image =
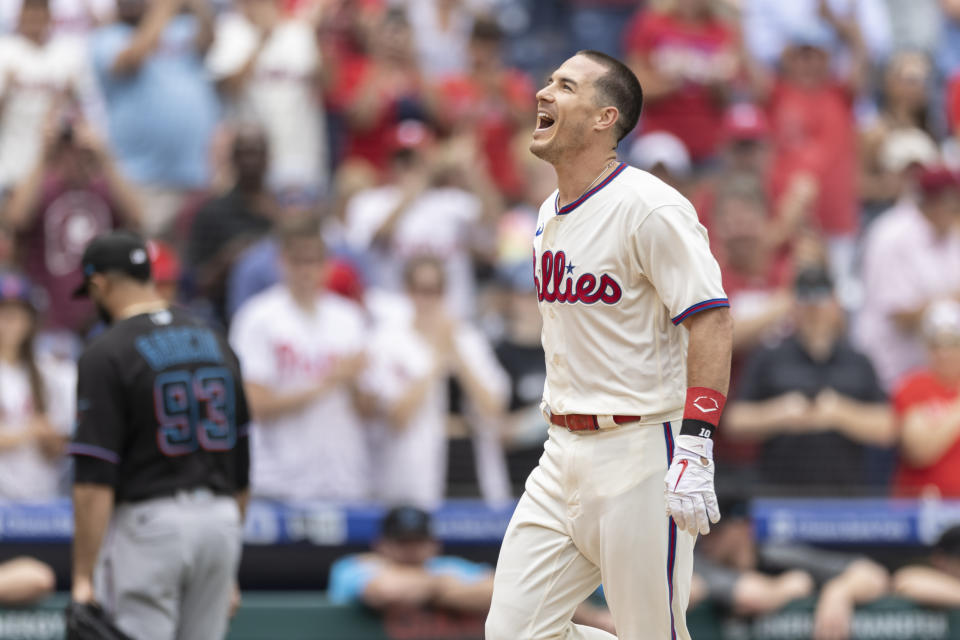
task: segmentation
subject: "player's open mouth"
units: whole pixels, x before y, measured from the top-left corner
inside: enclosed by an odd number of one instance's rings
[[[546,130],[553,126],[555,120],[549,115],[544,112],[538,112],[537,117],[537,125],[536,130],[541,131]]]

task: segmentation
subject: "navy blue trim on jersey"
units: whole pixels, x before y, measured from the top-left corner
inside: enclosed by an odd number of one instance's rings
[[[693,305],[682,312],[671,320],[674,325],[678,325],[692,315],[710,309],[730,306],[729,302],[727,298],[718,298],[704,301]]]
[[[79,443],[69,443],[67,451],[68,455],[79,455],[91,457],[115,464],[120,463],[120,458],[117,453],[108,449],[94,445]]]
[[[600,183],[582,195],[578,199],[563,207],[559,207],[559,191],[555,202],[555,211],[557,215],[564,215],[571,212],[582,204],[593,195],[606,186],[627,167],[627,164],[621,162],[615,170]]]
[[[672,517],[668,515],[668,553],[667,560],[668,606],[670,613],[671,640],[676,640],[675,618],[673,608],[674,591],[673,586],[674,571],[676,555],[677,531],[677,526]],[[672,460],[674,446],[672,428],[669,422],[663,423],[666,446],[668,470]]]

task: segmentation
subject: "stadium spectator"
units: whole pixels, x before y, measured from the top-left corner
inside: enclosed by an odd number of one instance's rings
[[[639,3],[634,0],[571,0],[569,10],[569,25],[572,42],[572,50],[597,50],[620,59],[624,58],[622,37],[624,25],[628,24],[636,11]]]
[[[0,191],[11,188],[29,172],[43,152],[44,128],[52,112],[57,113],[63,108],[80,104],[85,99],[89,99],[92,83],[82,46],[76,41],[51,34],[51,18],[48,0],[24,0],[19,15],[16,34],[0,35]]]
[[[793,308],[793,298],[790,290],[791,266],[789,255],[780,251],[771,229],[775,225],[770,219],[765,191],[762,184],[757,178],[742,174],[723,182],[715,196],[711,236],[711,248],[721,267],[724,289],[730,302],[731,312],[735,319],[734,344],[735,359],[740,359],[743,355],[783,330]]]
[[[873,60],[885,60],[892,50],[891,20],[888,11],[889,2],[882,0],[793,0],[789,3],[778,0],[745,0],[742,4],[742,19],[744,38],[750,58],[759,62],[769,68],[774,68],[780,61],[781,54],[797,32],[814,30],[821,27],[824,14],[832,13],[856,25],[863,36],[866,48]],[[823,43],[830,53],[840,58],[849,54],[850,43],[828,34]]]
[[[923,314],[929,304],[939,298],[960,295],[960,178],[945,168],[935,168],[923,170],[918,177],[919,201],[904,199],[877,219],[868,231],[863,243],[863,267],[864,303],[857,317],[854,335],[857,343],[871,358],[885,388],[891,389],[903,374],[925,362],[925,351],[919,331]]]
[[[911,601],[920,606],[953,609],[960,608],[960,526],[955,525],[944,531],[935,543],[925,564],[913,564],[903,567],[895,572],[892,579],[892,588],[895,595]]]
[[[219,117],[217,95],[202,61],[213,38],[212,14],[208,3],[203,0],[121,0],[114,22],[99,29],[90,37],[93,64],[105,101],[111,144],[126,175],[140,187],[144,205],[143,231],[150,237],[168,233],[181,210],[187,195],[206,186],[210,177],[208,157],[212,134]]]
[[[465,73],[469,66],[469,42],[475,19],[470,4],[479,4],[475,0],[471,3],[466,0],[419,0],[414,2],[406,2],[406,15],[410,25],[419,67],[428,80],[435,81],[447,76]]]
[[[738,383],[736,400],[727,408],[725,428],[728,434],[762,442],[757,470],[766,490],[796,492],[821,490],[832,493],[868,491],[866,468],[866,445],[891,445],[894,438],[893,417],[869,360],[849,345],[844,336],[844,320],[828,274],[823,269],[806,269],[797,275],[793,292],[797,303],[794,315],[795,331],[776,346],[762,348],[750,359]]]
[[[435,257],[412,257],[404,267],[405,289],[412,308],[412,317],[406,323],[391,317],[381,324],[371,341],[370,390],[378,396],[386,418],[386,427],[378,440],[375,462],[377,481],[376,498],[388,504],[412,503],[425,508],[437,508],[445,496],[447,461],[447,417],[449,413],[448,377],[453,377],[462,389],[475,414],[489,420],[498,419],[505,407],[509,390],[507,375],[500,367],[490,345],[478,330],[446,311],[444,302],[446,283],[443,263]],[[478,477],[485,474],[481,451],[486,441],[495,440],[477,433],[474,444],[478,459]],[[486,424],[473,424],[476,432],[490,427]]]
[[[930,137],[933,133],[930,109],[931,66],[929,60],[921,53],[914,51],[902,51],[893,56],[884,69],[879,112],[874,122],[862,130],[859,144],[861,164],[860,196],[867,207],[877,213],[892,205],[902,193],[903,185],[897,174],[905,167],[896,167],[904,161],[898,157],[895,163],[890,155],[894,153],[887,144],[888,140],[891,146],[898,144],[903,148],[906,143],[889,139],[897,132],[910,131],[910,135],[925,142],[911,142],[915,146],[924,145],[923,158],[922,164],[932,164],[936,155],[936,148]],[[933,149],[932,156],[926,147],[928,142]]]
[[[541,321],[529,261],[503,265],[499,268],[498,281],[504,297],[503,332],[494,345],[494,350],[501,366],[509,377],[510,395],[503,432],[510,478],[515,495],[520,495],[527,477],[536,466],[542,453],[548,426],[540,408],[546,373],[543,350],[540,339]]]
[[[526,74],[504,65],[502,47],[503,35],[496,21],[479,17],[474,23],[469,45],[469,66],[466,72],[447,77],[439,86],[439,107],[437,117],[441,124],[455,133],[475,135],[485,157],[485,169],[503,194],[513,200],[522,197],[524,186],[521,172],[513,148],[513,142],[518,132],[532,125],[534,104],[530,97],[536,92],[532,81]]]
[[[75,418],[74,404],[76,376],[73,364],[35,354],[34,340],[38,327],[38,310],[29,282],[20,275],[8,272],[0,275],[0,497],[11,500],[47,500],[61,495],[59,484],[66,444]]]
[[[711,158],[717,151],[725,105],[740,69],[738,36],[735,30],[717,16],[715,3],[705,0],[676,0],[665,11],[641,8],[624,32],[624,49],[628,64],[635,72],[643,88],[644,106],[640,124],[642,132],[667,131],[681,139],[696,164]]]
[[[247,396],[254,419],[251,428],[251,489],[254,495],[279,499],[321,499],[355,501],[370,497],[370,473],[364,428],[357,410],[363,400],[356,381],[364,366],[367,341],[363,314],[354,304],[320,289],[325,253],[318,222],[310,218],[287,223],[279,232],[284,281],[251,298],[236,314],[230,333],[231,342],[240,359],[246,383]]]
[[[429,514],[412,506],[398,506],[388,511],[381,523],[380,534],[369,553],[352,555],[339,559],[331,568],[327,597],[335,604],[362,604],[382,613],[426,607],[482,616],[489,608],[493,585],[493,572],[490,567],[453,556],[440,556],[440,544],[435,536]],[[578,608],[574,618],[577,622],[614,632],[611,616],[607,610],[585,603]]]
[[[893,394],[893,403],[900,422],[900,463],[894,484],[895,494],[905,496],[917,496],[930,491],[948,497],[960,497],[960,302],[946,299],[931,304],[923,316],[922,331],[929,353],[929,366],[906,376]]]
[[[118,227],[137,228],[143,215],[137,191],[124,177],[106,145],[87,123],[66,116],[55,120],[45,129],[43,151],[34,166],[13,192],[3,216],[7,224],[16,230],[18,261],[36,284],[44,290],[51,302],[44,319],[46,328],[63,331],[81,331],[89,327],[94,309],[89,301],[73,299],[71,295],[81,278],[81,259],[84,248],[93,237]]]
[[[88,35],[91,30],[109,20],[116,8],[116,0],[49,0],[49,6],[53,32],[58,35],[73,37],[82,40]],[[24,4],[24,0],[8,0],[0,4],[0,33],[11,31],[16,28],[17,19]]]
[[[389,140],[393,148],[391,181],[386,184],[357,194],[347,206],[347,239],[354,250],[366,255],[372,285],[392,291],[402,290],[402,263],[410,257],[425,252],[442,257],[446,270],[448,309],[459,317],[471,317],[475,306],[476,288],[472,256],[492,234],[484,224],[501,211],[498,198],[489,192],[491,188],[473,169],[478,164],[477,150],[465,139],[436,148],[430,145],[430,133],[418,121],[403,122],[394,130]]]
[[[319,101],[323,68],[315,35],[311,25],[304,20],[283,16],[279,0],[240,0],[238,10],[221,17],[217,24],[216,37],[207,58],[207,66],[229,104],[229,113],[234,120],[258,122],[265,129],[269,145],[269,182],[274,189],[295,188],[320,192],[325,188],[328,178],[326,127],[323,106]]]
[[[632,144],[627,155],[629,163],[635,167],[647,171],[676,189],[682,193],[686,193],[692,171],[690,156],[682,140],[672,134],[665,131],[658,131],[638,136]]]
[[[210,300],[214,315],[219,319],[225,318],[226,281],[237,256],[246,248],[269,232],[279,217],[279,204],[265,183],[268,173],[268,144],[265,131],[256,124],[238,126],[232,145],[231,162],[235,179],[233,186],[228,192],[210,199],[199,208],[192,222],[186,256],[195,279],[198,292]]]
[[[380,171],[387,171],[390,158],[390,145],[384,143],[398,124],[408,119],[429,120],[433,109],[428,99],[426,83],[417,66],[409,24],[401,8],[393,8],[385,13],[374,26],[369,29],[364,42],[366,54],[343,58],[327,97],[328,103],[343,116],[346,126],[344,159],[364,160]]]
[[[796,24],[782,53],[779,75],[773,77],[754,64],[751,69],[754,90],[765,105],[772,127],[773,161],[771,180],[773,198],[777,202],[794,187],[798,175],[810,175],[817,183],[813,214],[807,222],[827,238],[831,257],[831,266],[838,283],[838,292],[845,301],[852,276],[856,237],[859,227],[856,139],[853,105],[868,79],[866,52],[857,23],[832,11],[825,0],[819,4],[823,21],[805,26]],[[848,71],[838,76],[831,67],[830,43],[835,33],[850,47],[851,59]]]
[[[724,509],[724,519],[699,543],[695,560],[690,607],[707,598],[738,615],[753,616],[774,612],[793,600],[813,595],[815,587],[819,587],[815,611],[812,637],[817,639],[844,640],[851,637],[854,608],[878,599],[888,592],[890,577],[886,569],[866,557],[854,554],[825,550],[807,546],[772,543],[757,545],[753,538],[752,524],[741,508]]]
[[[16,557],[0,563],[0,605],[7,607],[18,607],[27,606],[38,602],[52,594],[55,588],[56,577],[52,568],[45,563],[30,557]]]

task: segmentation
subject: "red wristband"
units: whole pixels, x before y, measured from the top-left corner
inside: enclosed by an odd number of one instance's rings
[[[715,390],[705,387],[689,387],[687,392],[683,418],[706,422],[716,427],[718,423],[726,402],[726,396]]]

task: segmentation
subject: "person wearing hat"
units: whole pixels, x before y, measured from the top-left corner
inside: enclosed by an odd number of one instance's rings
[[[921,331],[928,353],[928,365],[906,376],[893,393],[893,401],[900,430],[900,459],[893,489],[897,495],[914,496],[930,491],[945,497],[960,497],[960,301],[942,298],[930,305],[923,317]]]
[[[803,270],[797,274],[794,285],[795,310],[793,316],[796,329],[779,344],[761,349],[748,362],[737,386],[738,395],[726,412],[726,431],[729,435],[759,442],[758,471],[763,490],[774,492],[803,492],[818,491],[830,493],[862,491],[875,481],[866,475],[865,446],[891,446],[894,436],[892,416],[869,360],[846,341],[843,313],[834,294],[831,278],[822,266]]]
[[[960,295],[960,175],[940,165],[922,169],[917,176],[917,199],[903,199],[893,208],[882,214],[868,229],[863,242],[862,274],[864,302],[854,324],[854,337],[860,348],[870,356],[885,388],[891,389],[905,373],[926,363],[926,351],[921,332],[923,315],[930,304],[940,298],[955,298]]]
[[[74,418],[76,373],[73,363],[36,353],[34,342],[40,323],[37,292],[26,278],[16,272],[0,272],[0,499],[40,501],[53,499],[61,495],[60,479],[64,471],[64,451]]]
[[[242,520],[248,483],[249,449],[246,430],[249,417],[239,363],[226,340],[188,312],[170,306],[158,293],[152,278],[148,248],[141,238],[129,232],[111,232],[94,238],[82,253],[83,278],[74,295],[89,297],[110,326],[87,346],[78,363],[77,427],[68,451],[74,458],[73,512],[74,518],[72,601],[81,605],[98,602],[123,632],[139,640],[216,639],[224,637],[241,549]]]
[[[331,566],[327,595],[330,601],[338,605],[361,604],[389,615],[392,611],[425,608],[439,609],[480,616],[489,610],[493,587],[493,570],[488,566],[450,555],[440,555],[441,543],[436,537],[430,513],[409,505],[399,505],[388,510],[381,521],[379,534],[370,552],[345,556]],[[584,602],[577,610],[575,618],[579,623],[604,629],[613,632],[612,619],[607,609]]]

